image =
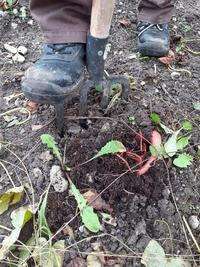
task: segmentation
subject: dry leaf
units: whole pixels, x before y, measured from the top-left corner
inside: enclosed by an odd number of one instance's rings
[[[99,210],[105,210],[109,212],[112,212],[113,210],[101,197],[100,195],[96,200],[97,194],[98,195],[97,191],[93,190],[90,190],[83,194],[83,195],[87,202],[88,203],[92,202],[91,205],[94,209]],[[95,201],[94,199],[95,199],[96,199]]]
[[[65,236],[70,236],[68,237],[72,240],[74,240],[74,233],[72,228],[68,225],[67,225],[63,228],[63,232]]]
[[[166,57],[161,57],[157,60],[160,60],[158,61],[166,65],[170,65],[174,63],[175,61],[175,57],[173,56],[164,56]]]
[[[119,20],[119,23],[124,26],[127,27],[128,27],[132,24],[131,23],[130,19],[126,18],[124,19]]]
[[[71,263],[68,263],[66,267],[87,267],[86,264],[85,260],[81,258],[77,257],[73,259],[69,262]]]
[[[28,101],[27,106],[26,108],[32,113],[37,111],[39,107],[39,104],[31,101]]]

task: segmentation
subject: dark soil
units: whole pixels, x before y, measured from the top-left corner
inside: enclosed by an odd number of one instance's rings
[[[92,239],[88,242],[84,241],[77,246],[73,246],[70,252],[66,253],[66,263],[81,252],[88,252],[92,251],[91,243],[97,240],[102,243],[106,251],[119,255],[127,255],[123,266],[141,266],[139,257],[151,238],[158,240],[168,254],[179,255],[184,255],[192,261],[191,253],[197,254],[196,249],[188,233],[187,237],[189,241],[188,245],[180,218],[184,215],[188,221],[191,215],[199,215],[200,206],[199,159],[196,155],[198,147],[200,126],[197,112],[193,108],[193,104],[200,100],[200,56],[185,50],[176,55],[177,61],[175,65],[176,70],[172,72],[155,58],[141,58],[135,53],[136,21],[136,4],[134,0],[117,1],[110,40],[111,48],[106,67],[109,74],[130,76],[135,83],[129,95],[128,101],[118,100],[105,116],[99,106],[99,93],[93,93],[89,101],[87,125],[86,129],[79,126],[78,111],[79,105],[77,96],[66,105],[65,134],[63,138],[58,136],[54,121],[54,108],[46,105],[40,106],[37,112],[33,113],[29,121],[19,126],[7,127],[7,122],[0,116],[0,133],[6,141],[11,143],[9,147],[24,163],[28,171],[35,190],[36,202],[49,184],[49,176],[52,165],[58,165],[58,161],[41,159],[41,153],[47,150],[41,143],[39,137],[43,133],[50,133],[55,137],[63,154],[65,154],[65,164],[71,168],[70,177],[82,193],[90,189],[96,189],[99,194],[106,188],[101,197],[114,209],[112,215],[115,219],[116,225],[103,224],[100,234],[107,233],[104,237]],[[149,139],[152,129],[159,128],[150,121],[151,112],[159,113],[162,123],[174,129],[179,129],[183,120],[190,120],[193,124],[192,136],[188,152],[195,157],[194,163],[187,169],[174,168],[170,160],[166,160],[166,165],[160,159],[144,176],[138,177],[135,172],[120,175],[127,171],[127,166],[114,155],[100,158],[79,167],[79,165],[92,157],[108,141],[112,139],[120,140],[128,149],[138,149],[135,140],[136,133],[140,131]],[[4,112],[16,107],[26,106],[26,100],[22,94],[7,104],[4,97],[20,93],[20,82],[24,72],[39,56],[42,38],[36,22],[28,23],[32,19],[28,11],[25,20],[10,12],[0,16],[0,112]],[[174,37],[181,36],[186,39],[196,39],[187,46],[194,51],[200,51],[200,7],[197,1],[189,1],[183,0],[177,2],[177,10],[171,24],[172,49],[174,49]],[[76,205],[73,198],[69,196],[68,191],[57,193],[51,188],[48,200],[47,217],[51,230],[55,233],[62,225],[70,220],[77,212]],[[28,182],[27,175],[22,169],[19,159],[9,151],[0,151],[0,158],[8,170],[15,184]],[[8,58],[8,54],[4,48],[4,43],[10,43],[15,46],[23,45],[28,48],[25,64],[14,63]],[[82,231],[80,218],[79,216],[69,224],[74,232],[74,237],[76,242],[91,235],[86,230]],[[0,167],[0,193],[12,187],[4,170]],[[0,224],[11,228],[9,214],[16,206],[1,216]],[[72,243],[62,230],[55,239],[65,239],[68,246]],[[200,227],[192,231],[199,242]],[[120,22],[123,18],[131,22],[126,27]],[[135,125],[130,125],[129,116],[135,116]],[[36,125],[42,125],[42,129],[35,131],[31,128]],[[0,229],[0,240],[8,233]],[[18,7],[27,6],[26,1],[20,1]],[[21,119],[26,117],[20,113],[15,115]],[[128,160],[131,166],[135,165],[134,161]],[[30,234],[25,233],[23,238],[27,239]],[[13,23],[17,23],[17,28],[13,29]],[[29,203],[25,196],[24,205]],[[164,139],[166,135],[159,129]],[[198,267],[198,258],[196,254],[196,259]],[[82,258],[87,256],[83,253]]]

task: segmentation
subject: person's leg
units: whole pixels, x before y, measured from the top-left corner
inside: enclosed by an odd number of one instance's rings
[[[138,33],[138,37],[137,41],[138,51],[145,55],[154,56],[163,56],[167,54],[169,50],[169,29],[168,24],[173,14],[174,10],[174,0],[141,0],[138,7],[139,14],[138,15],[138,24],[137,29]]]
[[[92,0],[35,0],[31,0],[30,5],[31,13],[32,15],[40,25],[45,39],[46,43],[85,43],[88,29],[89,29],[90,21],[91,8]]]
[[[30,6],[32,15],[40,25],[44,36],[45,42],[42,54],[39,60],[28,69],[22,82],[22,89],[26,97],[35,102],[41,103],[54,104],[62,102],[64,98],[75,92],[73,91],[78,89],[84,78],[85,58],[85,46],[87,33],[89,29],[92,0],[31,0]]]
[[[155,24],[159,24],[168,23],[170,20],[174,12],[174,1],[170,0],[141,0],[138,6],[138,12],[139,10],[138,19],[140,21],[142,21]]]

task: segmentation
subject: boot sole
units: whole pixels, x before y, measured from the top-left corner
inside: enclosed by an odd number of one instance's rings
[[[83,72],[79,79],[76,82],[76,83],[71,86],[64,88],[61,87],[55,84],[53,84],[49,82],[40,82],[33,80],[24,80],[22,83],[22,90],[25,96],[32,101],[41,104],[48,104],[55,105],[64,102],[66,98],[70,99],[78,94],[79,94],[80,89],[84,82],[84,72]],[[35,87],[41,89],[42,94],[41,95],[39,89],[36,93]],[[51,95],[50,92],[54,92]]]
[[[160,57],[168,55],[169,51],[169,47],[165,48],[162,44],[156,43],[157,44],[150,42],[145,42],[145,43],[141,45],[141,43],[138,43],[138,50],[142,55],[149,56]],[[152,49],[151,49],[148,47],[152,47]]]

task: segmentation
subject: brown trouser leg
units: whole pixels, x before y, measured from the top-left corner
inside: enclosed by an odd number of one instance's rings
[[[155,24],[160,24],[169,22],[174,11],[174,0],[141,0],[138,7],[139,12],[138,16],[138,20]]]
[[[40,25],[46,42],[49,43],[68,43],[72,42],[81,43],[86,43],[86,37],[89,27],[90,23],[90,19],[91,9],[92,0],[30,0],[30,7],[32,16],[37,20]]]
[[[86,36],[89,28],[91,11],[92,0],[31,0],[30,6],[32,15],[38,22],[40,24],[46,43],[64,43],[75,42],[86,43]],[[146,22],[153,23],[165,23],[169,21],[173,13],[174,7],[173,0],[141,0],[138,7],[139,12],[138,19]]]

